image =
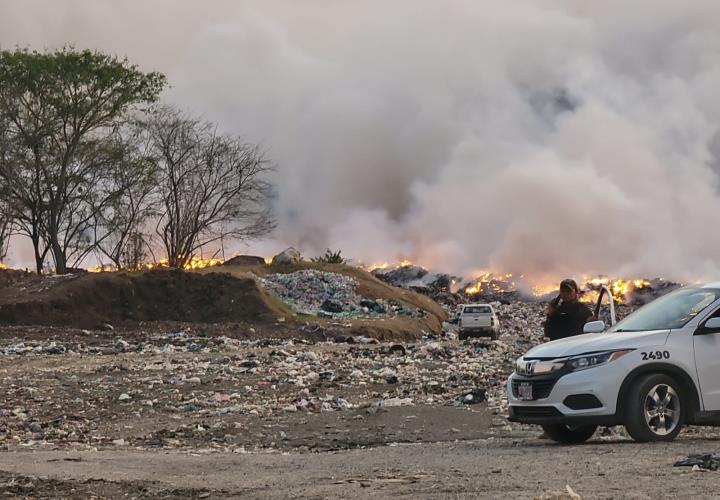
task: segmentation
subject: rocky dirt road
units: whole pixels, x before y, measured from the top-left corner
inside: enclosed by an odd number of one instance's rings
[[[0,453],[0,481],[5,494],[38,496],[208,498],[532,498],[553,490],[564,490],[567,484],[584,498],[709,498],[715,496],[720,486],[720,472],[695,472],[687,468],[673,468],[673,461],[697,450],[712,450],[720,446],[717,435],[701,440],[686,436],[671,444],[640,445],[618,438],[571,447],[553,445],[529,436],[517,436],[458,442],[412,444],[325,453],[296,453],[202,454],[183,452],[116,450],[92,452],[54,451]]]

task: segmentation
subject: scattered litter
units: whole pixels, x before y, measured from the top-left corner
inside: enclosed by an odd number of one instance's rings
[[[476,388],[462,394],[449,402],[447,404],[451,406],[470,405],[478,404],[486,400],[486,390],[481,388]]]
[[[565,491],[549,491],[539,496],[535,497],[535,500],[580,500],[583,498],[578,494],[567,484]]]
[[[674,467],[681,467],[685,466],[689,467],[693,467],[693,470],[700,469],[714,471],[720,469],[720,454],[691,454],[685,458],[674,463]]]

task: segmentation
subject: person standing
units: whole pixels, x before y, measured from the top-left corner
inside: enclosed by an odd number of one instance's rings
[[[551,340],[555,340],[582,334],[585,323],[593,319],[593,313],[587,306],[579,301],[579,291],[577,283],[572,279],[564,279],[560,284],[560,292],[550,303],[546,311],[545,332],[545,336]]]

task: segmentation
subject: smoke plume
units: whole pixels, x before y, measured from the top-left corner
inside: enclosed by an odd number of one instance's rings
[[[225,130],[262,143],[278,166],[275,205],[280,224],[271,242],[258,244],[255,250],[294,244],[310,255],[329,247],[364,261],[392,261],[405,256],[433,268],[464,274],[481,269],[523,273],[541,279],[583,273],[658,276],[682,280],[717,277],[720,266],[720,233],[714,229],[720,209],[720,98],[720,3],[714,0],[655,0],[584,2],[565,0],[446,0],[403,0],[213,1],[209,2],[78,0],[0,0],[0,46],[42,48],[70,44],[124,54],[147,69],[164,71],[173,85],[164,98],[213,120]]]

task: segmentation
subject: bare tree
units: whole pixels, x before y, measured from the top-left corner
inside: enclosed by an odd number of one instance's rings
[[[152,245],[148,235],[138,231],[133,231],[128,237],[124,249],[121,254],[120,265],[121,268],[132,270],[139,270],[147,263],[152,251]]]
[[[187,116],[172,107],[163,107],[156,112],[147,125],[159,176],[158,188],[160,209],[156,230],[165,247],[170,267],[185,267],[199,248],[223,238],[252,239],[267,234],[275,227],[269,208],[269,187],[266,176],[273,168],[258,146],[247,143],[238,138],[219,134],[213,124]]]
[[[99,211],[95,232],[95,239],[98,250],[112,261],[117,269],[137,269],[146,257],[149,237],[142,233],[150,218],[157,214],[158,199],[157,194],[157,164],[149,155],[148,137],[141,125],[133,124],[117,134],[118,140],[124,150],[123,159],[111,166],[108,179],[110,190],[117,194],[104,209]]]

